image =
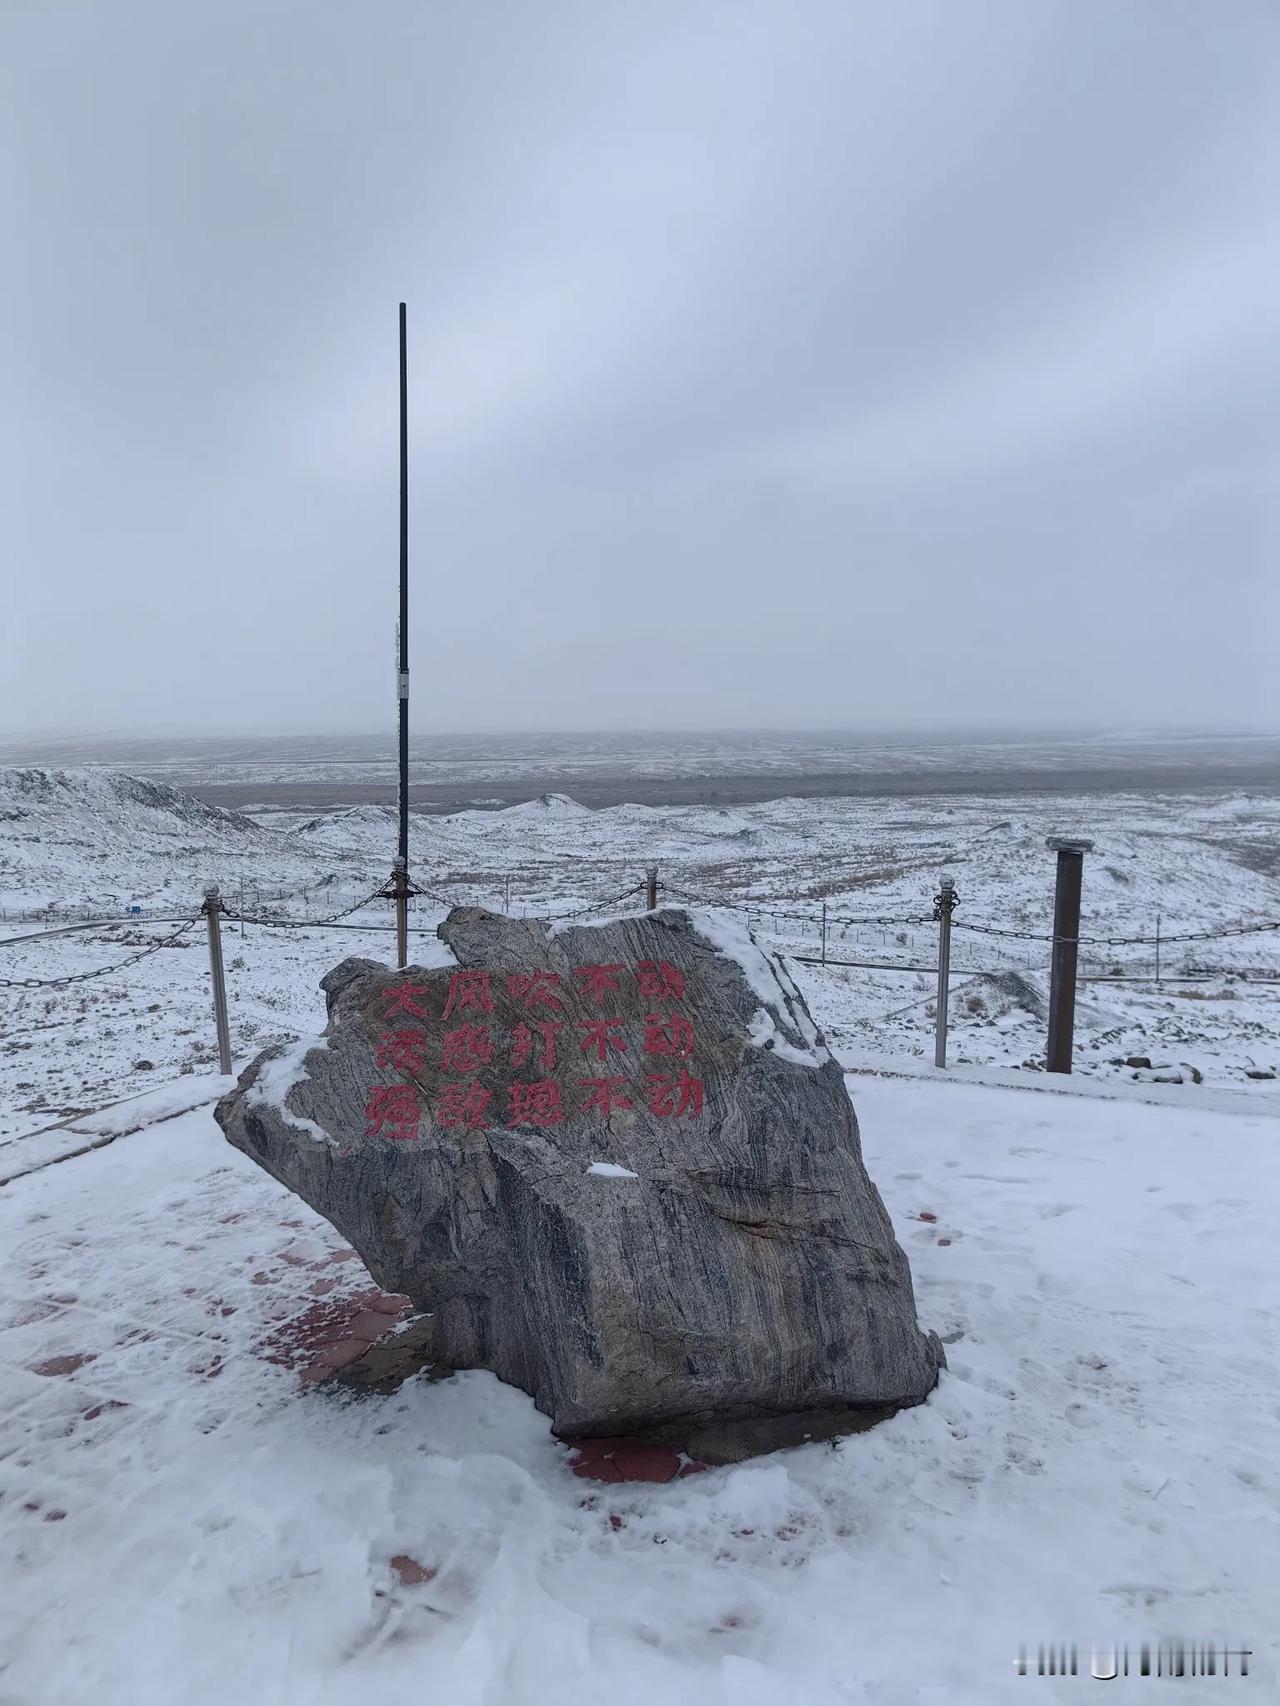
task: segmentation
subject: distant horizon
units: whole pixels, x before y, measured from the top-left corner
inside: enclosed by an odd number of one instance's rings
[[[1182,728],[1158,730],[1129,728],[1084,730],[724,730],[415,734],[409,743],[408,796],[411,811],[437,813],[513,805],[542,796],[566,796],[592,809],[627,803],[665,807],[713,803],[722,806],[782,798],[1102,792],[1244,790],[1280,794],[1280,734]],[[115,774],[166,784],[210,804],[247,811],[288,809],[313,814],[371,804],[388,807],[398,796],[396,744],[391,729],[371,733],[71,736],[0,746],[0,776],[90,777]]]
[[[977,722],[944,726],[922,723],[671,724],[627,725],[588,724],[520,728],[506,725],[448,728],[412,725],[411,742],[514,740],[518,741],[593,739],[669,740],[682,738],[787,739],[818,738],[889,741],[926,741],[932,744],[964,744],[993,741],[1004,744],[1108,738],[1120,740],[1213,739],[1280,740],[1280,722],[1269,725],[1235,721],[1125,722],[1118,721],[1068,724],[1050,722],[1006,724]],[[187,745],[209,742],[308,742],[396,740],[390,717],[385,725],[368,723],[339,726],[246,725],[181,728],[156,724],[124,725],[106,729],[67,727],[11,732],[0,729],[0,754],[9,749],[30,750],[46,744],[94,744],[172,742]]]

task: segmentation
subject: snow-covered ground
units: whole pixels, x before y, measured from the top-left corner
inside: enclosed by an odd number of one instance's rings
[[[1275,1122],[1221,1099],[1178,1107],[1053,1092],[1043,1077],[1016,1087],[851,1077],[868,1162],[912,1262],[921,1319],[946,1339],[950,1365],[930,1401],[865,1434],[655,1486],[580,1481],[529,1400],[483,1373],[412,1381],[395,1396],[350,1400],[303,1388],[277,1347],[330,1300],[360,1306],[370,1282],[330,1229],[222,1140],[206,1108],[180,1115],[0,1190],[0,1392],[5,1413],[0,1508],[6,1591],[0,1599],[0,1699],[8,1706],[303,1706],[440,1701],[452,1706],[743,1706],[958,1703],[1087,1698],[1099,1685],[1016,1678],[1018,1645],[1196,1639],[1252,1648],[1250,1682],[1179,1682],[1180,1699],[1275,1698],[1280,1595],[1280,1266],[1274,1258],[1280,1195]]]
[[[432,892],[414,903],[416,941],[425,942],[451,901],[558,913],[634,888],[654,861],[671,902],[688,893],[747,909],[761,936],[802,959],[793,969],[831,1041],[847,1058],[931,1060],[933,975],[937,930],[929,921],[940,875],[950,870],[961,894],[954,945],[950,1061],[1023,1075],[1043,1059],[1054,860],[1043,844],[1049,833],[1085,833],[1097,842],[1085,865],[1085,935],[1162,938],[1161,983],[1084,983],[1076,1022],[1080,1073],[1129,1082],[1128,1058],[1150,1058],[1154,1077],[1181,1076],[1192,1099],[1196,1077],[1270,1096],[1276,1084],[1246,1075],[1280,1069],[1280,987],[1280,931],[1190,943],[1170,942],[1179,934],[1280,918],[1280,800],[1273,795],[1008,796],[782,800],[734,808],[621,806],[593,811],[558,795],[505,809],[412,819],[412,872]],[[383,807],[252,819],[215,810],[170,789],[100,769],[83,772],[0,771],[0,938],[0,978],[53,979],[121,961],[172,932],[215,879],[232,907],[305,921],[339,913],[386,881],[395,822]],[[214,1048],[203,922],[175,943],[112,976],[50,988],[0,988],[0,1143],[184,1074],[208,1072]],[[320,1017],[319,977],[345,953],[391,957],[390,906],[381,900],[355,914],[343,931],[225,927],[233,1051],[241,1063],[267,1041],[315,1031]],[[105,929],[20,941],[50,921],[16,916],[51,907],[115,916],[132,904],[143,914]],[[1154,943],[1085,948],[1086,973],[1154,974]],[[802,963],[821,955],[823,902],[828,912],[827,966]],[[1028,934],[992,937],[969,927],[980,924]],[[894,924],[847,924],[845,918],[890,918]]]

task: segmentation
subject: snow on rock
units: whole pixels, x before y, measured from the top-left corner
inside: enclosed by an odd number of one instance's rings
[[[617,1179],[638,1179],[638,1174],[618,1164],[599,1161],[593,1161],[587,1168],[588,1174],[596,1176]]]
[[[291,1128],[302,1132],[314,1142],[338,1147],[339,1141],[314,1120],[298,1114],[289,1104],[290,1093],[310,1080],[308,1057],[328,1051],[328,1040],[322,1035],[300,1038],[278,1052],[263,1057],[260,1069],[244,1093],[247,1105],[263,1112],[269,1111]]]
[[[819,1068],[832,1058],[795,985],[777,956],[764,951],[744,923],[729,912],[696,911],[690,914],[698,934],[739,965],[750,988],[762,1004],[751,1021],[750,1039],[755,1047],[772,1049],[797,1064]]]

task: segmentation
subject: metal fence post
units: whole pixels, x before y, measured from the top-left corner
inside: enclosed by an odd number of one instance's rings
[[[204,903],[201,909],[207,920],[210,965],[220,1072],[230,1076],[232,1069],[225,978],[221,942],[219,916],[221,909],[218,884],[206,885]]]
[[[1074,1017],[1078,963],[1083,854],[1093,849],[1093,841],[1082,839],[1049,837],[1045,845],[1057,855],[1046,1067],[1051,1072],[1070,1074],[1072,1069]]]
[[[1156,918],[1155,949],[1155,980],[1158,987],[1161,981],[1161,913],[1157,911]]]
[[[940,883],[940,891],[934,902],[934,917],[939,925],[938,958],[938,977],[936,1003],[935,1041],[935,1067],[945,1068],[946,1064],[950,957],[951,915],[958,898],[953,878],[944,875]]]
[[[821,961],[825,966],[827,958],[827,902],[824,898],[822,902],[821,941]]]
[[[646,873],[646,910],[651,912],[657,909],[658,874],[657,864],[648,866]]]
[[[403,971],[407,965],[407,907],[409,896],[409,889],[406,859],[398,855],[393,860],[391,889],[395,907],[397,946],[397,968]]]

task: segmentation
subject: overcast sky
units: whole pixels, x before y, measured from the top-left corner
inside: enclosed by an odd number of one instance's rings
[[[1280,723],[1280,127],[1280,9],[1273,0],[677,0],[416,0],[217,0],[0,0],[0,451],[4,567],[0,641],[0,730],[352,728],[392,720],[397,531],[397,301],[409,302],[414,721],[429,729]]]

